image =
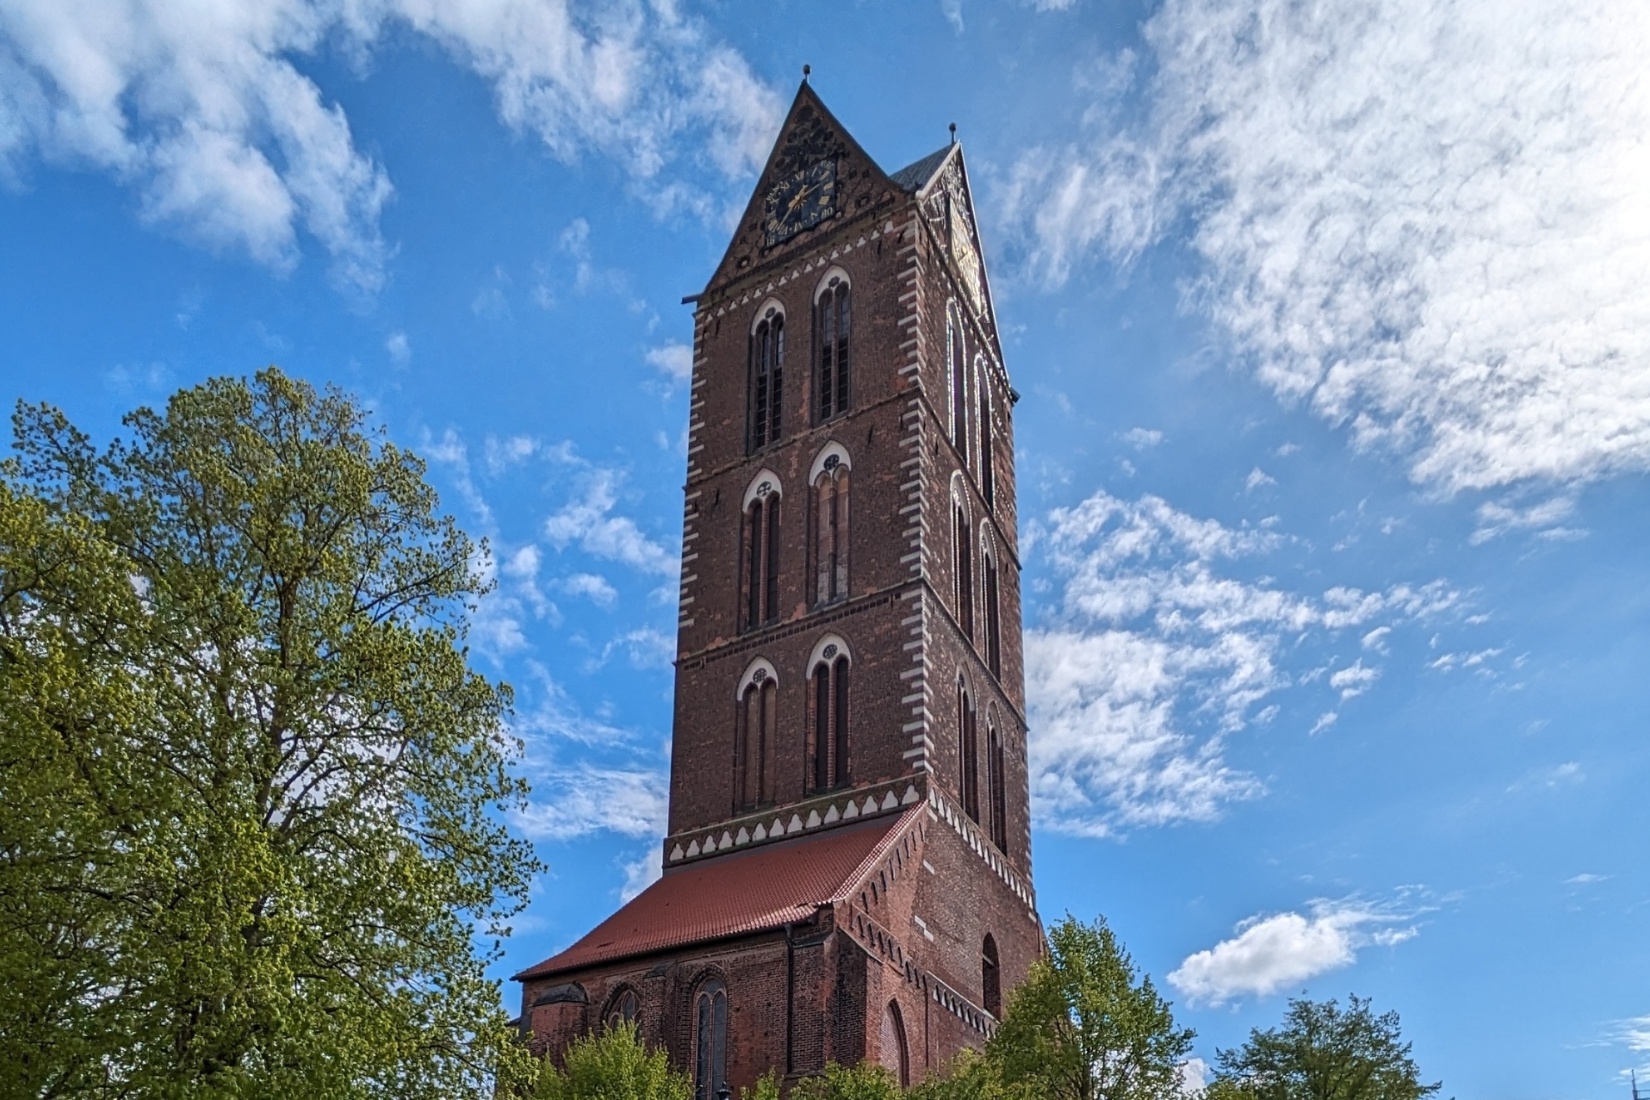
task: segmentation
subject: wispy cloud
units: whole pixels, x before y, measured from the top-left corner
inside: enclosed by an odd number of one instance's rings
[[[317,0],[225,0],[185,11],[161,0],[137,0],[113,6],[84,0],[20,0],[0,8],[0,177],[18,178],[36,161],[94,166],[139,191],[143,217],[213,248],[238,251],[281,272],[297,264],[304,233],[328,251],[339,284],[370,294],[380,288],[392,249],[381,236],[380,214],[393,193],[387,168],[359,150],[347,114],[302,71],[303,59],[333,45],[360,56],[410,28],[492,83],[498,117],[512,129],[535,135],[554,156],[570,162],[592,151],[620,163],[635,190],[660,205],[706,214],[715,211],[703,173],[722,179],[745,175],[760,165],[783,104],[736,50],[670,3],[607,9],[584,3],[393,0],[371,4],[338,4]],[[660,182],[671,165],[678,178]]]
[[[669,342],[664,345],[646,350],[645,358],[648,363],[656,368],[672,383],[678,385],[685,384],[690,381],[692,373],[692,350],[690,346],[679,342]]]
[[[546,520],[544,530],[549,541],[559,549],[574,545],[592,556],[622,563],[643,572],[664,576],[676,575],[679,565],[677,556],[643,533],[632,518],[614,513],[618,503],[618,490],[623,481],[622,472],[611,468],[593,466],[581,475],[582,490],[579,496],[568,502]]]
[[[528,804],[512,813],[516,826],[531,839],[564,841],[604,831],[631,837],[660,837],[664,833],[667,809],[667,781],[663,770],[626,767],[605,767],[583,762],[557,768],[534,781],[534,792]]]
[[[1414,922],[1420,911],[1406,899],[1382,905],[1355,899],[1310,901],[1304,913],[1293,911],[1252,917],[1236,925],[1234,936],[1186,958],[1166,979],[1192,1003],[1218,1005],[1246,996],[1265,996],[1330,971],[1353,965],[1360,950],[1374,946],[1392,946],[1413,938],[1420,930]]]
[[[1641,79],[1642,58],[1650,49],[1650,7],[1607,0],[1514,0],[1498,5],[1439,4],[1428,0],[1376,0],[1355,9],[1278,0],[1166,0],[1144,27],[1152,58],[1143,123],[1116,125],[1108,88],[1087,115],[1092,132],[1068,144],[1027,150],[1009,174],[1003,196],[1034,271],[1056,284],[1099,255],[1125,266],[1146,247],[1183,228],[1205,267],[1189,299],[1283,400],[1303,402],[1363,445],[1389,447],[1405,457],[1414,480],[1447,493],[1535,482],[1571,484],[1650,466],[1650,223],[1642,198],[1642,139],[1650,129],[1650,85]],[[1491,510],[1483,538],[1508,518]]]
[[[1227,739],[1241,729],[1276,717],[1266,699],[1298,682],[1286,669],[1300,640],[1312,633],[1354,645],[1373,628],[1445,616],[1460,598],[1446,583],[1399,584],[1375,593],[1338,585],[1315,595],[1289,592],[1269,582],[1226,575],[1223,563],[1277,552],[1288,540],[1271,529],[1234,528],[1188,515],[1154,495],[1127,502],[1101,491],[1074,507],[1058,509],[1030,529],[1027,545],[1046,557],[1059,588],[1048,621],[1026,632],[1025,647],[1032,734],[1030,749],[1033,792],[1043,821],[1056,830],[1102,836],[1135,827],[1214,819],[1227,804],[1260,795],[1264,784],[1227,762]],[[1342,700],[1367,689],[1379,673],[1361,659],[1330,677]]]

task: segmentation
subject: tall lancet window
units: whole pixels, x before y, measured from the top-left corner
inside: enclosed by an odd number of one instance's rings
[[[976,361],[977,374],[980,489],[988,511],[994,509],[994,462],[990,394],[990,387],[987,380],[988,368],[983,357]]]
[[[948,308],[947,336],[948,340],[948,370],[951,406],[951,439],[964,465],[968,463],[968,424],[967,378],[963,330],[961,316],[953,302]]]
[[[956,687],[957,697],[957,716],[960,753],[960,792],[964,810],[973,821],[979,822],[977,721],[975,707],[965,680],[959,677]]]
[[[1002,1014],[1000,963],[999,952],[993,936],[987,933],[982,944],[981,962],[983,1007],[994,1017],[1000,1018]]]
[[[991,810],[991,833],[993,842],[999,850],[1006,853],[1007,849],[1006,772],[1005,752],[1002,739],[994,714],[988,720],[988,764]]]
[[[840,271],[833,271],[826,279],[816,299],[815,316],[817,378],[816,391],[817,419],[822,422],[846,411],[849,403],[851,310],[849,282]]]
[[[815,584],[814,603],[821,604],[844,598],[848,595],[850,472],[845,453],[838,445],[832,444],[815,463],[812,484],[815,507],[813,562]]]
[[[779,612],[780,533],[779,529],[781,498],[776,479],[766,471],[761,471],[747,494],[741,533],[743,548],[741,560],[744,629],[753,629],[775,620]]]
[[[717,1100],[726,1085],[726,1037],[728,1013],[726,989],[720,981],[713,979],[702,985],[695,998],[694,1073],[695,1100]]]
[[[851,660],[845,645],[835,638],[827,638],[816,651],[812,668],[813,708],[813,735],[811,741],[811,781],[813,790],[820,791],[847,785],[850,781],[849,706],[849,676]]]
[[[958,623],[963,634],[970,642],[974,641],[974,588],[972,557],[972,530],[966,508],[959,498],[954,497],[953,566],[954,603]]]
[[[773,801],[775,741],[777,730],[777,679],[766,662],[758,662],[747,674],[742,684],[739,699],[735,762],[735,802],[738,810],[746,810]]]
[[[982,539],[983,611],[985,622],[985,654],[987,665],[994,677],[1001,678],[1001,623],[998,555],[992,547],[988,536]]]
[[[758,450],[778,440],[782,430],[783,370],[785,351],[785,316],[777,305],[768,305],[761,312],[752,332],[750,348],[750,373],[748,431],[750,451]]]

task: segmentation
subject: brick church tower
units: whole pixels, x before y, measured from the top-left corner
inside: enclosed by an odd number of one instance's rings
[[[661,879],[565,951],[522,972],[522,1027],[539,1049],[558,1052],[572,1036],[623,1018],[694,1076],[697,1100],[746,1087],[771,1068],[789,1082],[835,1063],[879,1062],[912,1084],[990,1036],[1005,997],[1042,948],[1031,878],[1012,407],[961,149],[955,142],[891,175],[873,161],[803,82],[724,260],[696,298],[668,835]]]

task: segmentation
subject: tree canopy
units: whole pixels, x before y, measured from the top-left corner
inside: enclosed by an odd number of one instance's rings
[[[535,864],[526,844],[507,835],[498,811],[523,797],[505,725],[510,691],[470,669],[465,644],[468,609],[483,590],[479,549],[439,510],[420,459],[388,442],[346,394],[316,390],[271,368],[250,379],[216,378],[124,419],[130,438],[100,451],[55,408],[20,406],[14,418],[15,456],[0,466],[0,806],[0,1094],[29,1096],[442,1097],[486,1094],[515,1047],[484,965],[498,950],[478,942],[522,905]]]
[[[1268,1030],[1254,1029],[1242,1048],[1219,1051],[1218,1075],[1210,1090],[1217,1100],[1419,1100],[1439,1092],[1441,1083],[1424,1084],[1411,1054],[1411,1044],[1402,1041],[1398,1014],[1391,1011],[1376,1016],[1368,998],[1351,997],[1344,1010],[1335,1000],[1316,1002],[1302,998],[1292,1000],[1282,1026]]]
[[[998,1032],[988,1045],[987,1056],[1005,1087],[1015,1093],[1053,1100],[1155,1100],[1179,1095],[1180,1064],[1190,1048],[1193,1031],[1176,1027],[1169,1003],[1157,994],[1149,976],[1139,975],[1131,959],[1103,918],[1087,926],[1069,915],[1048,931],[1049,954],[1033,963],[1026,981],[1015,991]]]

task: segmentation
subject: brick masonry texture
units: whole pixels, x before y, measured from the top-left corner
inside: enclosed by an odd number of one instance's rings
[[[737,1090],[773,1068],[792,1081],[831,1062],[899,1061],[884,1045],[890,1004],[898,1008],[912,1083],[983,1042],[995,1025],[982,984],[982,946],[989,935],[999,951],[1004,996],[1043,948],[1031,880],[1028,779],[1010,389],[984,284],[976,302],[949,236],[973,224],[960,148],[953,147],[915,191],[895,182],[870,160],[805,84],[798,95],[744,219],[695,312],[669,822],[661,854],[666,875],[782,836],[802,838],[793,858],[807,859],[806,837],[873,814],[898,819],[899,835],[880,865],[864,869],[854,894],[786,927],[570,970],[534,968],[523,982],[522,1026],[538,1049],[553,1053],[604,1019],[626,989],[640,998],[642,1034],[684,1068],[692,1067],[694,993],[713,975],[728,994],[728,1082]],[[813,700],[809,660],[829,635],[850,655],[848,783],[838,789],[812,790],[809,758]],[[832,444],[851,470],[847,596],[822,606],[813,602],[813,504],[808,472]],[[822,281],[834,275],[852,285],[851,390],[848,411],[822,423],[815,422],[813,302]],[[735,785],[739,686],[759,658],[776,679],[778,726],[769,803],[741,807]],[[763,248],[762,199],[774,182],[811,156],[836,159],[837,215],[770,249]],[[754,485],[765,481],[777,497],[780,517],[777,615],[754,629],[742,621],[744,504]],[[779,439],[752,454],[746,445],[750,344],[755,320],[772,304],[784,312],[787,336]],[[966,505],[970,546],[994,548],[1000,581],[1001,675],[987,666],[981,549],[974,552],[975,636],[962,630],[956,589],[954,499]],[[977,397],[970,393],[968,462],[952,442],[948,341],[960,338],[988,387],[995,494],[987,505],[978,453]],[[966,815],[955,685],[963,677],[978,707],[980,823]],[[1002,851],[991,840],[988,717],[1003,738],[1006,843]],[[961,332],[947,331],[951,303],[961,315]]]

